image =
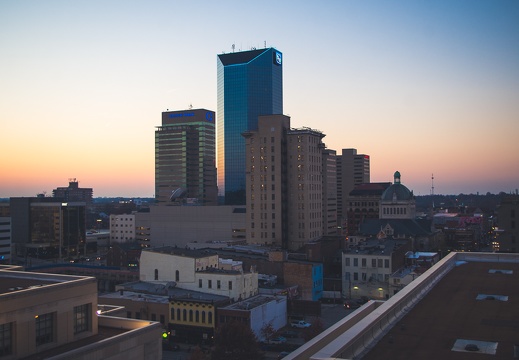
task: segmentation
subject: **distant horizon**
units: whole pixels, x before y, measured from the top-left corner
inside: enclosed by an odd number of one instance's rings
[[[502,194],[507,195],[515,195],[519,196],[519,190],[512,192],[506,192],[502,191],[497,193],[485,192],[487,193],[469,193],[447,194],[415,194],[413,193],[415,197],[428,197],[433,196],[450,197],[454,197],[462,195],[465,196],[498,196]],[[93,199],[149,199],[154,200],[154,197],[142,196],[93,196],[92,200]],[[18,196],[0,197],[0,200],[7,200],[11,198],[36,198],[39,194],[32,196]],[[53,196],[48,194],[44,196],[47,198],[53,198]],[[229,205],[232,206],[247,206],[245,205]],[[217,206],[223,206],[222,204]]]

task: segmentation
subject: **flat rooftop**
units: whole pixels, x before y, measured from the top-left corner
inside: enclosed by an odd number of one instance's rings
[[[180,288],[176,287],[175,282],[166,282],[156,281],[150,282],[139,281],[135,282],[125,283],[116,286],[116,292],[100,295],[99,298],[126,299],[130,299],[136,301],[147,301],[159,303],[168,303],[171,301],[183,301],[187,300],[192,301],[197,300],[201,302],[218,302],[228,300],[228,297],[219,295]]]
[[[229,305],[223,308],[224,309],[245,310],[249,310],[270,302],[280,300],[286,300],[286,297],[282,296],[261,295],[257,295],[250,298]]]
[[[33,289],[54,284],[77,280],[84,279],[86,278],[84,277],[65,275],[48,274],[13,271],[0,271],[0,294],[4,294]]]
[[[519,263],[477,262],[459,262],[457,266],[448,272],[430,291],[426,296],[422,299],[383,336],[377,344],[362,357],[363,360],[388,359],[478,359],[483,357],[481,351],[454,351],[453,348],[457,340],[466,340],[482,349],[485,343],[498,343],[494,356],[486,355],[488,359],[512,359],[514,344],[518,344],[519,323]]]

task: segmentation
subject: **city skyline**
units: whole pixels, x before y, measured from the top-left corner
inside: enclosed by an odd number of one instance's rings
[[[519,185],[519,142],[514,139],[519,130],[519,2],[511,0],[437,1],[391,1],[358,1],[299,2],[297,7],[271,1],[246,6],[236,1],[187,3],[162,1],[117,3],[96,1],[0,2],[0,77],[0,95],[0,197],[34,196],[67,184],[69,178],[77,178],[80,187],[94,188],[94,196],[154,197],[154,133],[164,111],[205,108],[217,112],[217,54],[273,47],[283,52],[283,109],[294,128],[307,127],[324,132],[323,142],[338,153],[348,147],[370,156],[372,182],[391,182],[395,171],[402,173],[402,183],[417,195],[429,195],[434,175],[434,194],[515,192]]]

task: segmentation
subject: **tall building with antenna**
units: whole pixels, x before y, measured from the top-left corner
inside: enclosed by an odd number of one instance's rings
[[[241,134],[248,131],[255,131],[258,127],[258,116],[263,115],[283,114],[282,53],[274,48],[254,49],[248,51],[234,52],[233,46],[233,52],[218,55],[217,62],[217,165],[218,177],[218,194],[226,205],[245,205],[245,140]]]

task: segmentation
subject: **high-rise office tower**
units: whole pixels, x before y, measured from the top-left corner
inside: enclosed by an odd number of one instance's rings
[[[299,250],[307,243],[321,238],[324,233],[325,212],[323,181],[323,156],[324,145],[321,141],[325,134],[309,128],[290,129],[290,118],[283,115],[273,115],[269,116],[260,116],[257,130],[243,133],[246,143],[247,214],[247,238],[249,243],[278,246],[284,249]]]
[[[370,182],[370,155],[358,154],[356,149],[342,149],[342,154],[337,156],[337,186],[338,208],[338,219],[344,231],[347,225],[346,223],[347,217],[347,211],[349,204],[349,195],[356,185]]]
[[[245,132],[257,130],[258,124],[258,116],[262,115],[283,114],[282,67],[282,53],[273,48],[265,48],[265,49],[245,51],[218,55],[217,72],[218,119],[217,128],[218,194],[225,199],[225,204],[232,205],[244,205],[246,193],[245,188],[245,139],[240,135]]]
[[[323,149],[323,156],[322,164],[323,168],[322,174],[323,192],[323,236],[333,235],[337,235],[337,229],[338,225],[337,218],[337,190],[336,151],[331,149]]]
[[[190,109],[182,111],[168,111],[162,113],[162,125],[157,127],[155,134],[155,200],[160,205],[217,205],[217,195],[215,153],[215,112],[204,109]]]

